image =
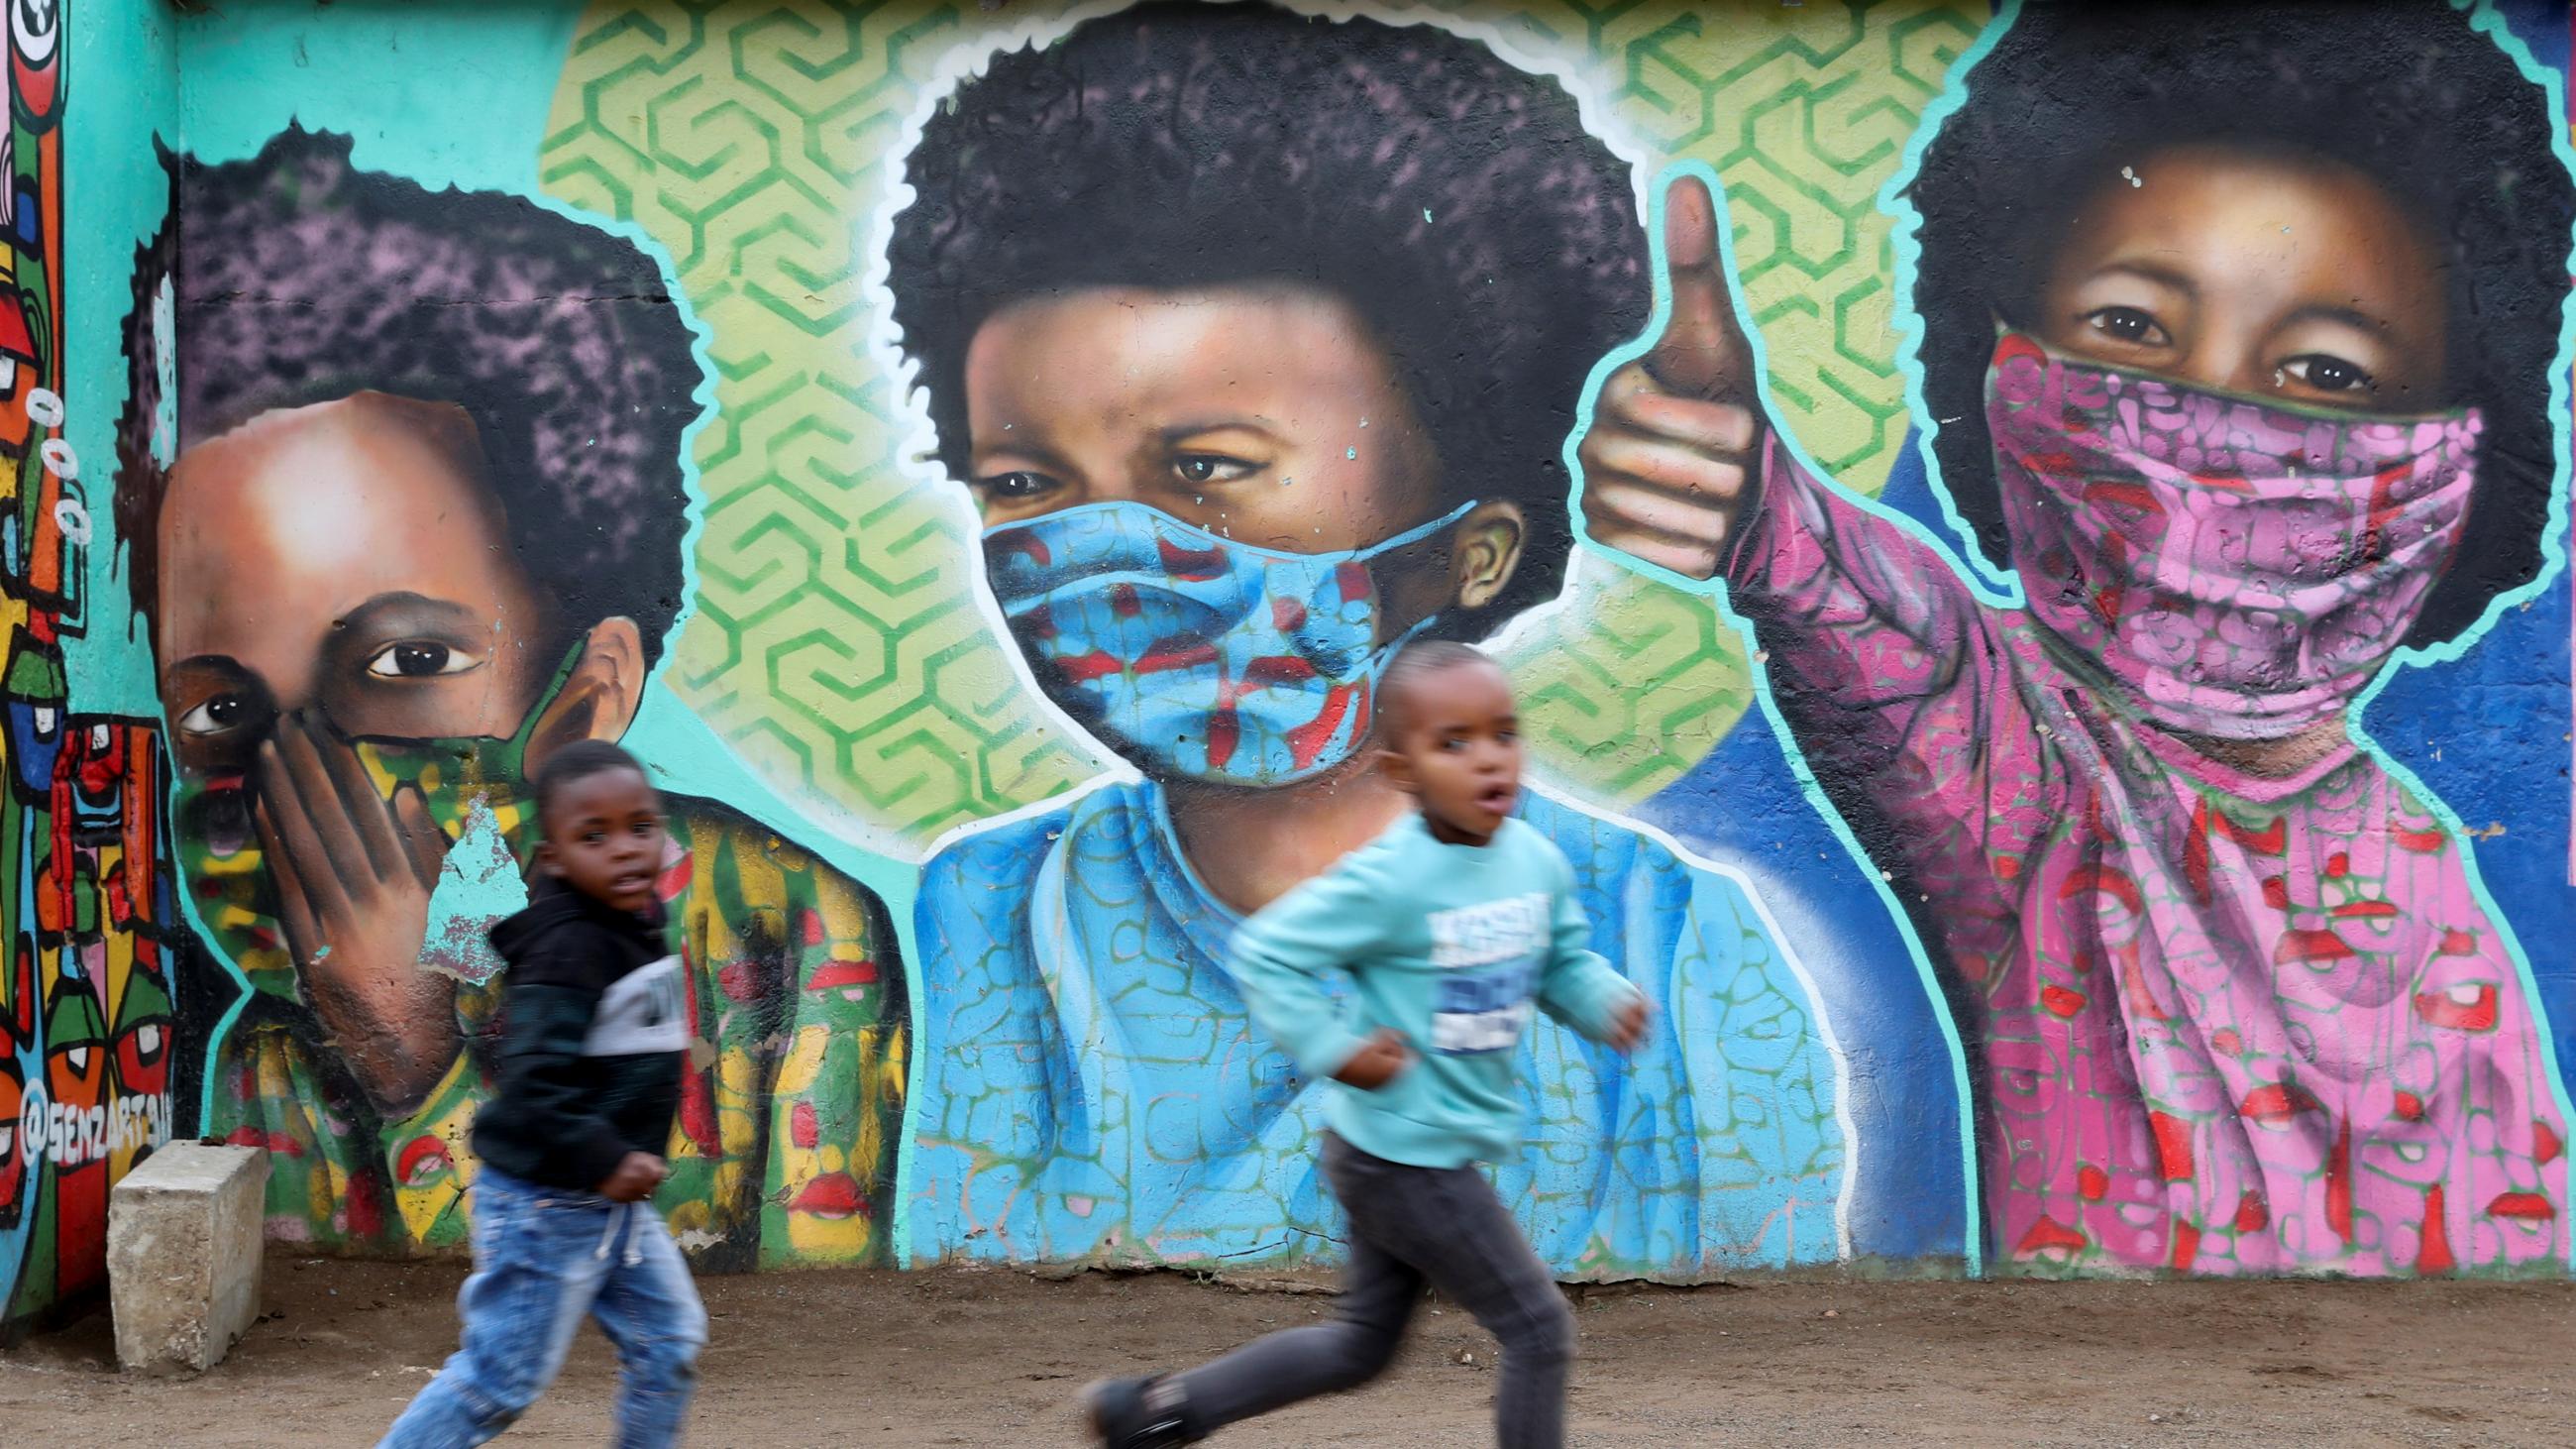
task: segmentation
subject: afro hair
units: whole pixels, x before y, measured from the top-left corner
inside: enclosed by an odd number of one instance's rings
[[[915,198],[895,219],[888,260],[895,319],[921,374],[946,467],[963,478],[968,444],[962,369],[977,328],[1013,301],[1084,287],[1188,288],[1274,282],[1310,287],[1352,305],[1392,359],[1439,458],[1441,507],[1472,498],[1522,503],[1531,528],[1522,564],[1503,595],[1452,630],[1476,638],[1559,591],[1571,542],[1561,450],[1594,361],[1641,328],[1651,302],[1630,167],[1583,127],[1575,100],[1554,80],[1508,66],[1486,46],[1433,25],[1303,17],[1269,4],[1149,4],[1079,24],[1056,44],[998,55],[929,119],[906,171]]]
[[[1996,319],[2023,326],[2073,209],[2148,153],[2180,145],[2238,145],[2324,157],[2370,175],[2440,243],[2448,305],[2449,406],[2478,406],[2484,415],[2477,496],[2454,567],[2433,593],[2408,642],[2435,645],[2469,629],[2495,597],[2531,582],[2541,570],[2561,420],[2550,405],[2568,286],[2576,187],[2551,147],[2557,126],[2544,90],[2462,12],[2441,0],[2219,6],[2163,0],[2102,4],[2030,4],[1967,75],[1965,100],[1927,145],[1907,194],[1921,218],[1914,294],[1925,407],[1939,422],[1931,450],[1943,484],[1991,559],[2009,556],[1983,405]]]
[[[371,391],[461,406],[475,421],[515,558],[575,627],[620,615],[636,621],[652,659],[680,609],[691,501],[682,466],[682,436],[699,414],[693,338],[656,263],[629,242],[513,195],[425,188],[352,166],[350,138],[290,127],[249,160],[209,166],[164,153],[174,199],[160,235],[138,250],[123,340],[130,384],[118,427],[114,511],[137,611],[157,621],[158,528],[168,475],[153,436],[165,401],[158,347],[176,345],[178,452],[269,412]],[[158,337],[153,315],[165,282],[174,292],[175,337]]]

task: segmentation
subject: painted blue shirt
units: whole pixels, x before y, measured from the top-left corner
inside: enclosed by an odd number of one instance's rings
[[[1158,786],[1115,781],[1029,816],[980,828],[948,843],[927,864],[917,910],[924,1002],[910,1200],[915,1257],[1147,1264],[1337,1262],[1339,1222],[1316,1162],[1324,1094],[1255,1026],[1224,960],[1238,917],[1199,886],[1174,842]],[[1492,1170],[1535,1250],[1564,1277],[1691,1276],[1836,1258],[1848,1151],[1838,1114],[1837,1062],[1805,986],[1739,882],[1622,825],[1530,790],[1520,816],[1568,858],[1594,950],[1649,997],[1656,1016],[1647,1041],[1628,1060],[1549,1019],[1534,1021],[1519,1044],[1523,1147]]]

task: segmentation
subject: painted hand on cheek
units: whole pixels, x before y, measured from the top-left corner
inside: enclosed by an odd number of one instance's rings
[[[417,787],[404,787],[387,802],[352,746],[319,721],[299,715],[287,718],[261,750],[256,824],[300,986],[361,1086],[380,1108],[395,1113],[415,1106],[451,1063],[459,1046],[452,980],[417,966],[431,897],[448,844]]]
[[[1581,507],[1592,541],[1693,579],[1715,576],[1749,504],[1768,427],[1760,411],[1753,351],[1737,317],[1717,232],[1721,219],[1707,185],[1687,175],[1674,181],[1666,195],[1662,273],[1672,305],[1663,332],[1646,354],[1613,372],[1594,399],[1591,419],[1577,451],[1583,472]]]

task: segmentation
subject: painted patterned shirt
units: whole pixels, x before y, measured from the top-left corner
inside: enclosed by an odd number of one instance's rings
[[[690,1051],[669,1158],[673,1174],[655,1200],[702,1268],[883,1262],[891,1239],[880,1204],[891,1196],[903,1105],[908,1019],[896,942],[882,905],[864,888],[724,805],[666,796],[672,845],[658,890],[670,913],[689,986]],[[467,1049],[418,1111],[400,1122],[378,1122],[326,1056],[312,1015],[290,1001],[263,991],[224,1044],[210,1130],[231,1140],[270,1147],[269,1235],[283,1240],[400,1251],[462,1250],[467,1241],[464,1196],[475,1169],[466,1132],[487,1087],[500,993],[497,979],[457,990]]]
[[[1118,781],[1033,816],[978,829],[948,844],[928,863],[917,914],[926,999],[914,1177],[908,1193],[915,1257],[1138,1263],[1282,1264],[1337,1259],[1338,1220],[1317,1169],[1324,1094],[1258,1031],[1222,962],[1238,917],[1204,891],[1177,850],[1158,786]],[[1657,1020],[1649,1041],[1626,1062],[1550,1019],[1533,1023],[1518,1048],[1528,1107],[1521,1148],[1493,1174],[1538,1254],[1566,1277],[1680,1276],[1835,1259],[1848,1150],[1837,1114],[1837,1065],[1804,986],[1744,888],[1636,831],[1531,791],[1521,815],[1570,859],[1595,950],[1651,997]]]
[[[1983,1066],[1978,1117],[1988,1224],[1999,1252],[2041,1269],[2165,1266],[2203,1272],[2337,1271],[2371,1275],[2563,1262],[2566,1122],[2520,961],[2473,886],[2465,843],[2370,754],[2347,743],[2291,778],[2261,779],[2221,767],[2133,718],[2024,611],[1987,608],[1932,548],[1802,471],[1773,440],[1762,495],[1728,575],[1732,607],[1755,624],[1780,709],[1825,788],[1914,908],[1971,1019],[1962,1023]]]

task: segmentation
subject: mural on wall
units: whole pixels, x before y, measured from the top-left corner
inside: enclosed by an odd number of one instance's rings
[[[325,1246],[403,1251],[460,1245],[473,1166],[463,1133],[491,1075],[497,964],[482,932],[527,899],[519,868],[535,826],[527,780],[550,749],[626,734],[687,590],[682,552],[693,508],[679,453],[699,410],[693,336],[654,263],[627,241],[518,197],[428,189],[352,166],[347,138],[292,129],[247,160],[211,166],[173,157],[173,226],[138,254],[115,509],[138,617],[150,640],[178,777],[177,852],[196,918],[247,987],[247,1004],[212,1047],[208,1133],[271,1149],[270,1234]],[[879,1261],[901,1120],[908,1022],[899,950],[880,899],[725,803],[670,794],[672,851],[659,887],[692,979],[693,1050],[661,1205],[707,1266]]]
[[[1644,249],[1629,166],[1588,133],[1565,90],[1448,30],[1184,4],[1139,6],[995,58],[931,116],[905,166],[913,197],[892,219],[886,285],[947,477],[963,481],[983,522],[980,577],[1042,693],[1135,774],[949,840],[929,857],[916,917],[925,1008],[911,1203],[914,1254],[1129,1261],[1294,1259],[1331,1251],[1335,1219],[1317,1167],[1322,1098],[1255,1029],[1223,958],[1234,922],[1380,833],[1411,805],[1375,768],[1374,681],[1409,638],[1483,639],[1558,592],[1570,544],[1560,452],[1583,371],[1644,319]],[[1831,1034],[1801,973],[1742,882],[1565,797],[1536,795],[1523,813],[1571,859],[1595,941],[1657,1004],[1648,1043],[1625,1061],[1550,1021],[1521,1043],[1533,1098],[1528,1152],[1497,1171],[1535,1246],[1561,1273],[1623,1276],[1831,1260],[1849,1156]]]
[[[547,190],[584,209],[634,221],[663,244],[710,335],[720,409],[698,445],[710,497],[698,609],[675,652],[674,687],[754,762],[829,817],[857,817],[928,845],[942,827],[1040,801],[1118,758],[1047,707],[984,596],[976,513],[955,481],[900,461],[938,446],[902,403],[900,339],[883,336],[885,246],[928,111],[1001,53],[1061,42],[1073,23],[1052,5],[978,22],[947,8],[685,7],[594,5],[571,41],[539,170]],[[1750,282],[1796,340],[1803,420],[1849,470],[1885,469],[1904,437],[1882,264],[1888,223],[1872,202],[1947,65],[1974,40],[1978,20],[1949,5],[1906,3],[1802,11],[1650,8],[1588,24],[1579,6],[1472,5],[1449,17],[1394,8],[1346,53],[1374,64],[1416,42],[1482,59],[1477,97],[1544,110],[1545,133],[1585,142],[1591,171],[1566,178],[1618,196],[1624,287],[1582,291],[1614,316],[1560,329],[1594,352],[1635,331],[1647,306],[1643,240],[1632,219],[1656,160],[1686,153],[1750,168],[1779,225]],[[1739,982],[1801,1004],[1813,1033],[1834,1024],[1846,1067],[1819,1108],[1847,1141],[1828,1200],[1856,1252],[1895,1257],[1959,1253],[1965,1223],[1955,1068],[1934,1006],[1893,928],[1798,938],[1811,981],[1798,984],[1771,918],[1851,919],[1846,897],[1868,891],[1846,860],[1784,870],[1777,839],[1727,843],[1722,872],[1702,869],[1616,822],[1595,822],[1604,879],[1639,891],[1663,869],[1756,915],[1741,950],[1781,963]],[[1744,652],[1733,630],[1691,595],[1579,560],[1566,563],[1561,606],[1529,609],[1495,645],[1516,662],[1537,757],[1576,797],[1611,805],[1676,779],[1750,704]],[[1556,592],[1566,481],[1556,459],[1589,361],[1515,343],[1513,393],[1543,413],[1555,439],[1523,448],[1498,486],[1548,542],[1512,565],[1528,600]],[[1422,236],[1514,264],[1495,287],[1544,272],[1485,204],[1463,212],[1436,202]],[[1602,906],[1641,976],[1668,982],[1678,958],[1651,896]],[[1009,1248],[969,1224],[915,1218],[916,1254],[1030,1252],[1030,1206]],[[1302,1252],[1257,1190],[1222,1229],[1230,1251]],[[1452,563],[1437,542],[1373,556],[1371,576],[1416,593]],[[1127,961],[1207,961],[1232,913],[1221,907],[1180,941],[1116,950]],[[1267,543],[1312,553],[1328,521],[1354,551],[1392,538],[1317,516]],[[981,1091],[972,1112],[1023,1117],[1008,1134],[1043,1133],[1028,1096]],[[1798,1197],[1815,1223],[1814,1187],[1781,1175],[1725,1200]],[[973,930],[1034,935],[1031,895],[1022,896]],[[1470,137],[1418,111],[1412,123],[1458,166]],[[1285,1068],[1241,1061],[1225,1069],[1275,1104]],[[1133,817],[1143,779],[1128,777],[1082,808]],[[1312,277],[1327,258],[1273,246],[1262,264]],[[1099,1206],[1072,1192],[1063,1241],[1079,1246],[1108,1239],[1068,1214]],[[1183,1221],[1135,1254],[1199,1252]],[[972,847],[1035,868],[1046,852],[993,840]],[[1338,27],[1303,18],[1275,28],[1301,45]],[[1164,12],[1163,29],[1224,17],[1208,8]],[[1166,871],[1195,860],[1147,827]],[[1148,1166],[1146,1185],[1168,1195],[1184,1173]],[[1238,1175],[1275,1150],[1228,1147]],[[1841,1247],[1802,1226],[1799,1255]],[[1871,1143],[1863,1171],[1847,1171],[1851,1138]],[[1016,975],[1030,940],[991,958]],[[1755,1111],[1771,1094],[1747,1090],[1725,1109]],[[1840,300],[1820,311],[1806,293],[1822,285]],[[1749,1070],[1769,1048],[1735,1044]],[[1370,442],[1354,415],[1343,447]],[[1376,234],[1412,245],[1390,217]],[[1613,858],[1633,843],[1646,868]],[[926,1000],[926,1030],[948,1030]]]
[[[751,760],[820,813],[886,826],[919,845],[956,826],[1050,798],[1096,773],[1107,757],[1040,709],[992,633],[959,561],[970,527],[947,490],[924,488],[898,460],[913,446],[900,388],[872,352],[882,222],[927,102],[956,89],[954,71],[1105,6],[1017,1],[1001,12],[929,2],[853,7],[808,0],[768,4],[590,4],[571,37],[537,163],[544,192],[582,210],[635,223],[670,252],[676,278],[707,327],[719,406],[696,446],[708,493],[697,608],[674,648],[673,688]],[[1747,260],[1748,286],[1786,350],[1783,387],[1826,458],[1854,475],[1882,475],[1905,443],[1906,402],[1894,366],[1886,218],[1874,201],[1948,66],[1974,41],[1986,7],[1923,0],[1846,5],[1629,5],[1610,15],[1572,0],[1370,6],[1392,23],[1467,25],[1506,44],[1513,64],[1591,78],[1574,89],[1607,114],[1588,126],[1634,159],[1705,158],[1761,199],[1769,241]],[[1557,775],[1604,799],[1638,801],[1679,777],[1742,716],[1752,697],[1739,640],[1692,598],[1596,562],[1569,587],[1602,608],[1544,612],[1502,641],[1524,683],[1535,746]]]
[[[1996,603],[1919,531],[1825,482],[1763,406],[1704,185],[1683,178],[1665,198],[1668,323],[1650,348],[1605,378],[1580,452],[1590,536],[1666,572],[1723,580],[1726,605],[1752,624],[1789,738],[1920,925],[1971,1050],[1989,1242],[2019,1264],[2395,1274],[2565,1263],[2566,1111],[2529,969],[2452,824],[2354,729],[2354,712],[2389,661],[2462,650],[2555,564],[2564,510],[2567,253],[2576,204],[2546,93],[2467,15],[2432,5],[2372,7],[2367,46],[2337,33],[2363,11],[2035,6],[2008,21],[1908,177],[1920,388],[1939,482],[1959,522],[2019,589]]]
[[[175,994],[169,875],[160,826],[162,778],[151,724],[75,712],[61,646],[90,625],[82,583],[91,531],[79,458],[66,438],[62,126],[65,119],[63,7],[26,4],[9,9],[6,130],[0,130],[0,480],[9,492],[0,502],[0,695],[5,695],[7,785],[0,798],[0,1076],[0,1336],[104,1285],[107,1194],[113,1182],[173,1133],[183,1069],[173,1048]]]
[[[1313,1173],[1314,1092],[1252,1029],[1221,963],[1232,923],[1370,835],[1399,807],[1367,771],[1376,671],[1406,637],[1484,639],[1522,686],[1538,779],[1527,810],[1576,863],[1600,948],[1658,999],[1658,1036],[1631,1064],[1534,1027],[1529,1152],[1499,1171],[1537,1246],[1566,1275],[1683,1277],[1848,1258],[2087,1271],[2416,1273],[2564,1269],[2570,969],[2517,946],[2576,931],[2561,755],[2568,673],[2563,329],[2575,200],[2557,106],[2570,22],[2559,5],[2152,8],[1938,3],[882,4],[564,1],[544,128],[481,142],[525,174],[342,139],[285,68],[207,71],[203,105],[263,95],[269,120],[174,170],[172,226],[138,255],[115,513],[168,722],[182,895],[243,1000],[206,1062],[208,1130],[276,1149],[272,1229],[316,1244],[411,1252],[455,1246],[493,989],[479,926],[517,901],[527,764],[567,738],[624,736],[683,783],[655,709],[693,713],[787,808],[680,796],[671,893],[699,980],[697,1052],[668,1206],[706,1266],[975,1259],[1254,1264],[1331,1258],[1334,1214]],[[406,127],[455,107],[402,76]]]

